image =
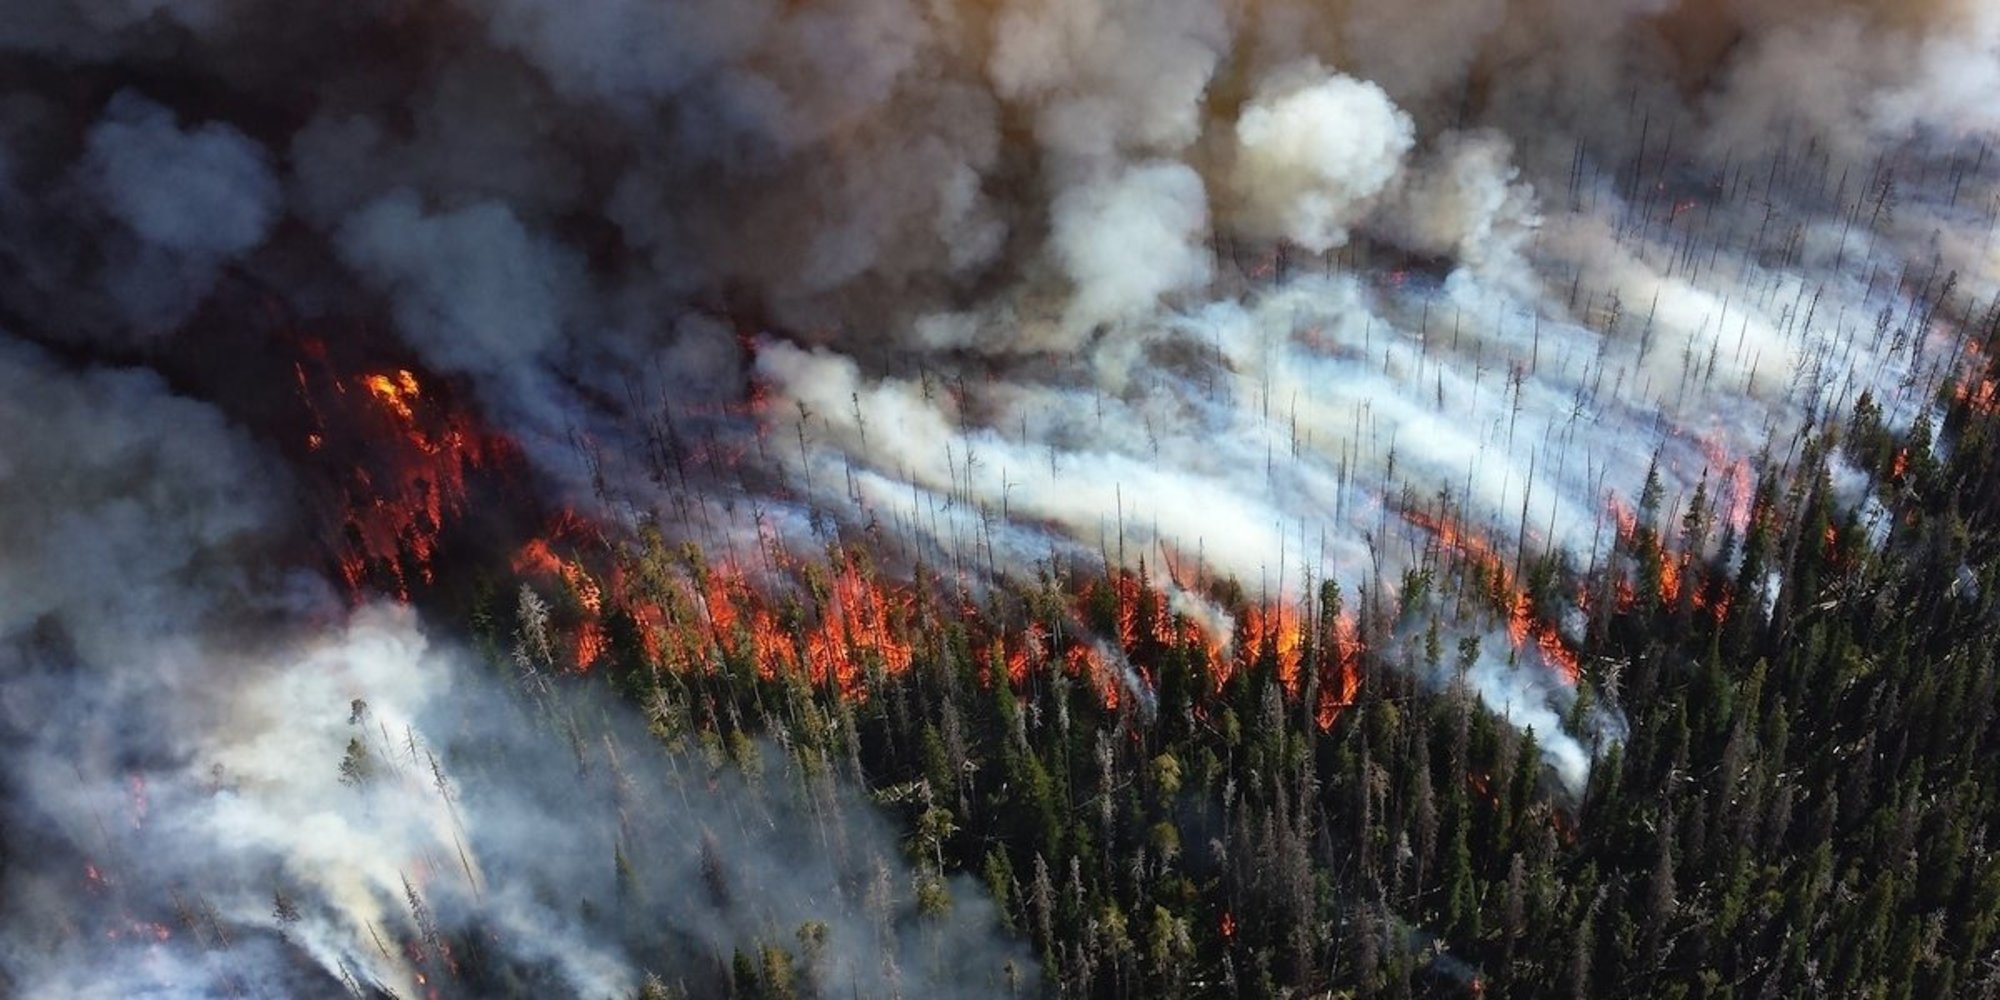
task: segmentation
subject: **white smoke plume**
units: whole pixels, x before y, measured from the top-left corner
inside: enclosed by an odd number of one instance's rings
[[[134,981],[289,983],[333,969],[408,987],[416,966],[353,933],[373,906],[386,924],[446,823],[385,790],[324,789],[346,716],[279,725],[345,685],[432,746],[454,739],[427,715],[462,674],[403,613],[348,614],[302,563],[285,461],[297,429],[260,422],[271,388],[236,375],[288,375],[298,340],[249,334],[271,314],[378,363],[452,379],[526,449],[538,486],[612,524],[657,514],[721,550],[875,526],[915,559],[1025,577],[1052,556],[1192,567],[1175,605],[1226,632],[1193,579],[1233,577],[1261,600],[1302,601],[1309,578],[1395,608],[1405,573],[1437,565],[1447,520],[1517,579],[1542,554],[1597,569],[1657,455],[1664,529],[1701,482],[1737,501],[1760,454],[1781,465],[1867,393],[1907,427],[1977,358],[1959,345],[2000,293],[1990,236],[2000,205],[2000,164],[1990,163],[2000,19],[1981,1],[1419,0],[1411,4],[1100,0],[595,3],[465,0],[425,5],[21,1],[0,30],[0,326],[41,348],[5,347],[0,574],[9,841],[5,975],[39,989],[115,994]],[[1619,729],[1615,706],[1564,732],[1573,693],[1484,613],[1441,626],[1485,641],[1467,680],[1490,707],[1527,726],[1571,785]],[[200,883],[224,925],[259,928],[227,952],[117,945],[51,967],[31,915],[83,892],[103,912]],[[420,889],[442,920],[508,928],[543,922],[568,932],[566,988],[629,986],[628,953],[501,890],[500,870],[540,872],[497,832],[458,890],[445,862]],[[316,882],[298,861],[353,818],[313,800],[318,792],[380,817],[370,858],[332,856]],[[303,968],[251,900],[286,880],[302,894]],[[487,830],[535,831],[564,805],[495,790]],[[1393,662],[1443,602],[1413,602],[1380,653]],[[145,820],[129,835],[130,775],[149,776]],[[218,763],[244,777],[206,790],[199,772]],[[309,782],[258,771],[298,757]]]
[[[0,982],[18,996],[323,995],[345,989],[476,995],[499,984],[461,978],[501,970],[563,996],[629,997],[650,972],[700,985],[716,974],[700,965],[760,940],[800,952],[799,928],[822,926],[801,973],[875,994],[987,995],[1033,979],[1033,963],[993,937],[991,907],[968,880],[953,886],[949,915],[916,919],[913,880],[894,837],[868,805],[826,775],[809,780],[779,747],[747,743],[727,769],[688,742],[668,758],[629,711],[589,692],[540,691],[531,709],[452,649],[435,646],[406,606],[348,609],[309,572],[283,569],[285,490],[269,488],[270,460],[206,405],[173,397],[149,374],[106,370],[77,374],[11,339],[0,344],[6,425],[39,428],[0,470],[8,498],[0,576],[8,609],[0,624],[0,737],[7,749],[8,849],[41,853],[34,866],[10,864],[0,922]]]
[[[1325,72],[1317,63],[1309,62],[1280,71],[1262,84],[1255,100],[1243,109],[1236,123],[1236,162],[1231,184],[1246,208],[1241,223],[1246,236],[1287,240],[1310,253],[1321,253],[1347,243],[1348,229],[1364,215],[1372,202],[1403,170],[1403,161],[1415,142],[1412,121],[1376,84]]]

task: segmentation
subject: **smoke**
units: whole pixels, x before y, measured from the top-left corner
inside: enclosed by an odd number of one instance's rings
[[[1210,278],[1210,264],[1200,240],[1208,221],[1200,177],[1182,164],[1150,163],[1129,168],[1113,179],[1065,191],[1052,206],[1054,247],[1076,289],[1062,324],[1071,331],[1088,331],[1096,324],[1148,313],[1168,292],[1201,286]]]
[[[75,373],[11,339],[0,346],[6,424],[37,429],[0,469],[5,496],[0,727],[7,751],[8,849],[38,860],[9,865],[0,982],[25,996],[316,994],[358,986],[421,994],[424,982],[474,996],[497,968],[570,996],[630,996],[648,970],[702,985],[732,951],[760,941],[801,953],[800,974],[878,994],[983,995],[1032,978],[1032,962],[993,938],[992,907],[968,880],[953,883],[948,914],[917,917],[914,879],[891,832],[864,801],[780,747],[741,742],[728,766],[681,733],[667,756],[636,718],[589,690],[533,689],[532,707],[427,635],[409,607],[370,606],[351,612],[309,572],[284,569],[286,491],[267,456],[205,405],[172,396],[150,374],[104,369]],[[814,923],[822,928],[808,950],[795,935]]]
[[[540,0],[298,5],[26,0],[0,30],[0,321],[0,409],[15,441],[0,465],[0,634],[10,859],[7,973],[32,991],[118,993],[134,982],[293,984],[340,972],[406,989],[423,963],[367,940],[369,927],[412,941],[404,875],[444,925],[491,928],[521,966],[554,963],[566,991],[629,987],[644,948],[519,886],[614,887],[604,760],[574,790],[537,770],[546,757],[449,706],[489,704],[480,681],[406,612],[346,610],[303,557],[297,428],[264,419],[273,389],[235,376],[293,371],[303,329],[369,365],[446,377],[527,451],[536,487],[617,527],[654,515],[723,552],[875,527],[898,554],[983,582],[1075,556],[1178,567],[1172,602],[1221,640],[1231,624],[1197,582],[1231,577],[1262,602],[1297,602],[1320,580],[1397,614],[1375,639],[1386,662],[1409,662],[1424,624],[1482,642],[1466,683],[1537,741],[1571,786],[1621,730],[1614,704],[1568,731],[1575,692],[1504,616],[1403,592],[1454,554],[1519,585],[1536,558],[1601,570],[1650,467],[1662,481],[1656,528],[1673,526],[1699,482],[1721,497],[1718,528],[1743,526],[1752,461],[1790,462],[1865,391],[1906,428],[1972,360],[1957,343],[2000,292],[1990,239],[2000,194],[1990,156],[2000,19],[1982,2],[1423,0],[1410,5],[1022,0],[554,4]],[[396,724],[423,750],[473,740],[523,772],[447,806],[418,769],[361,790],[337,782],[349,738],[393,759]],[[801,822],[727,823],[689,812],[747,854],[741,871],[781,871]],[[180,892],[234,935],[225,960],[157,902]],[[737,940],[746,926],[665,905],[654,904],[695,941]],[[857,848],[830,858],[894,856],[863,810],[843,810]],[[551,828],[572,794],[597,809],[587,845]],[[640,865],[662,886],[703,880],[686,852]],[[798,912],[782,883],[731,893],[770,900],[759,935]],[[296,925],[274,926],[267,895],[286,885],[302,899]],[[962,894],[945,934],[976,940],[982,917]],[[169,925],[171,944],[133,945],[133,922]],[[67,930],[40,931],[31,914],[86,911]],[[367,698],[377,736],[346,720],[351,699]],[[145,819],[131,832],[132,775],[145,780]],[[1843,505],[1880,509],[1862,487],[1843,488]],[[1550,626],[1574,642],[1574,607]]]
[[[130,93],[115,96],[90,134],[78,181],[134,239],[110,245],[103,281],[122,317],[140,332],[160,333],[178,326],[211,288],[221,267],[261,243],[275,218],[279,191],[263,150],[227,124],[209,123],[187,132],[177,127],[169,110]]]
[[[1403,169],[1403,160],[1414,144],[1413,124],[1378,85],[1327,73],[1316,63],[1309,62],[1276,74],[1261,86],[1257,98],[1243,110],[1236,123],[1237,159],[1231,182],[1246,208],[1242,228],[1251,237],[1288,240],[1310,253],[1321,253],[1348,242],[1348,229]]]

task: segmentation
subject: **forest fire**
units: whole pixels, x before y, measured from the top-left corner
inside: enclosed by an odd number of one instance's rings
[[[430,584],[434,578],[433,560],[449,521],[464,511],[469,498],[468,479],[475,471],[495,468],[512,455],[511,444],[483,430],[465,413],[427,392],[415,373],[404,367],[346,376],[335,370],[323,347],[314,351],[309,340],[304,360],[294,365],[298,394],[311,420],[304,439],[313,467],[333,480],[333,505],[327,514],[338,574],[352,596],[373,585],[407,602],[414,584]]]
[[[1330,730],[1337,721],[1344,709],[1353,705],[1360,693],[1361,681],[1360,661],[1362,652],[1353,618],[1344,613],[1336,617],[1332,625],[1334,650],[1332,683],[1321,682],[1315,707],[1315,721],[1322,731]]]
[[[1298,613],[1289,603],[1280,602],[1262,606],[1252,605],[1244,611],[1242,631],[1245,639],[1238,643],[1236,655],[1238,669],[1249,670],[1259,661],[1268,656],[1278,681],[1288,696],[1297,696],[1301,685],[1300,664],[1302,637]]]
[[[387,408],[406,421],[414,421],[415,414],[411,406],[421,398],[421,389],[414,375],[406,369],[399,369],[392,374],[370,374],[363,377],[362,384]]]
[[[1984,416],[1991,416],[2000,406],[2000,388],[1992,377],[1980,377],[1976,379],[1968,379],[1957,383],[1954,393],[1955,399],[1975,413]]]
[[[549,641],[569,653],[561,669],[583,672],[608,651],[608,623],[614,614],[630,615],[645,660],[667,671],[707,674],[734,669],[750,670],[763,683],[794,677],[845,700],[866,702],[876,679],[893,679],[908,673],[918,657],[921,601],[915,584],[887,580],[853,552],[838,552],[829,566],[779,558],[761,579],[732,561],[713,566],[697,561],[675,568],[655,557],[588,557],[607,543],[573,515],[565,515],[547,532],[519,548],[510,567],[530,587],[555,589]],[[1238,672],[1268,668],[1288,699],[1304,697],[1308,644],[1300,609],[1285,600],[1243,607],[1232,644],[1169,608],[1166,595],[1149,585],[1143,573],[1126,571],[1089,581],[1071,597],[1073,622],[1101,615],[1111,624],[1101,642],[1087,638],[1089,627],[1067,634],[1058,646],[1044,622],[1031,620],[1016,627],[989,622],[976,605],[958,609],[974,647],[992,650],[979,675],[986,682],[1020,688],[1051,664],[1085,683],[1106,712],[1115,712],[1135,693],[1153,688],[1157,657],[1179,650],[1206,669],[1200,696],[1219,695]],[[1311,714],[1324,729],[1360,696],[1362,651],[1353,616],[1343,613],[1329,625],[1312,661],[1319,672]]]
[[[1489,596],[1504,614],[1510,644],[1517,653],[1533,647],[1542,662],[1566,684],[1574,687],[1581,674],[1577,658],[1555,626],[1536,614],[1532,595],[1519,585],[1492,544],[1479,535],[1468,533],[1452,518],[1434,516],[1420,510],[1408,509],[1401,512],[1404,520],[1434,537],[1441,550],[1458,558],[1473,579],[1475,591]]]
[[[1715,435],[1704,435],[1696,439],[1707,465],[1704,471],[1704,480],[1711,469],[1720,476],[1720,486],[1724,499],[1720,506],[1725,523],[1740,533],[1747,528],[1751,516],[1756,478],[1749,460],[1731,454]]]
[[[1985,840],[2000,804],[1975,778],[1993,739],[1985,648],[2000,634],[1994,539],[2000,336],[2000,115],[1972,84],[2000,76],[2000,22],[1981,1],[1601,4],[1126,3],[823,3],[403,4],[24,2],[0,96],[0,404],[19,432],[0,462],[0,672],[1,995],[734,996],[1619,995],[1677,972],[1742,996],[2000,993],[2000,904]]]
[[[512,569],[517,576],[556,581],[574,598],[585,614],[573,630],[571,637],[570,661],[580,671],[588,670],[604,651],[605,639],[601,622],[604,609],[602,589],[580,562],[556,555],[546,538],[536,538],[527,543],[513,558]]]
[[[1636,513],[1614,495],[1607,499],[1607,508],[1616,525],[1618,546],[1643,570],[1656,573],[1657,598],[1661,606],[1671,609],[1686,606],[1709,617],[1718,624],[1726,619],[1730,603],[1725,581],[1710,582],[1700,579],[1700,566],[1692,553],[1670,549],[1652,529],[1639,524]],[[1630,613],[1639,606],[1640,592],[1629,575],[1620,571],[1613,581],[1617,610]],[[1750,520],[1749,498],[1744,496],[1744,522]],[[1834,532],[1829,528],[1828,538],[1829,554],[1834,541]]]
[[[887,590],[849,559],[833,579],[830,593],[820,607],[820,626],[807,636],[806,650],[807,673],[813,683],[834,688],[853,698],[863,695],[863,680],[869,667],[878,667],[893,676],[907,671],[912,661],[912,647],[901,635],[900,616],[908,610],[910,597]]]
[[[1098,693],[1104,708],[1108,712],[1115,712],[1120,704],[1120,687],[1117,679],[1102,653],[1085,643],[1071,646],[1064,659],[1066,670],[1071,676],[1083,679]]]

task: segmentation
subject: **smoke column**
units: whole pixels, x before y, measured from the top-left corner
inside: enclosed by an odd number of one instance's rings
[[[1421,0],[1413,4],[1096,0],[589,3],[507,0],[338,4],[23,0],[0,31],[0,526],[1,990],[31,995],[261,995],[419,988],[450,960],[435,942],[469,927],[552,990],[604,996],[638,988],[624,934],[537,887],[636,901],[692,955],[811,910],[797,895],[878,872],[882,914],[902,912],[909,881],[889,831],[839,787],[803,789],[799,815],[744,816],[728,782],[667,802],[702,752],[653,757],[631,721],[582,697],[521,718],[443,629],[380,597],[354,604],[326,566],[317,424],[299,415],[318,365],[421,373],[454,389],[520,455],[520,488],[621,531],[651,523],[725,554],[875,531],[904,562],[941,568],[974,589],[1060,559],[1174,567],[1175,606],[1230,634],[1195,580],[1229,578],[1276,602],[1327,579],[1385,606],[1440,546],[1474,554],[1518,580],[1533,557],[1596,568],[1635,509],[1670,533],[1699,484],[1740,531],[1757,461],[1781,465],[1867,394],[1899,429],[1930,417],[1941,388],[1978,371],[2000,288],[1991,242],[2000,178],[1987,153],[2000,77],[2000,13],[1980,2]],[[1574,787],[1622,726],[1614,703],[1566,731],[1573,694],[1558,663],[1509,641],[1509,622],[1475,610],[1442,626],[1481,643],[1465,678],[1495,710],[1534,731],[1559,776]],[[951,917],[884,970],[867,913],[829,929],[830,964],[862,992],[936,993],[925,953],[1021,960],[968,889]],[[435,471],[411,482],[436,508],[466,505]],[[1835,459],[1841,503],[1865,512],[1873,501]],[[434,456],[445,432],[387,434]],[[433,773],[432,756],[488,765]]]

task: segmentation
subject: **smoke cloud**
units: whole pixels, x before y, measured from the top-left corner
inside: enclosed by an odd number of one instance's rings
[[[1243,227],[1247,236],[1286,240],[1317,254],[1347,243],[1347,230],[1402,170],[1404,158],[1414,144],[1413,124],[1378,85],[1327,73],[1314,62],[1281,71],[1262,86],[1256,99],[1243,110],[1236,123],[1237,161],[1232,183],[1246,207]]]
[[[10,866],[0,924],[0,981],[22,996],[305,994],[388,988],[410,996],[461,972],[451,948],[477,942],[480,965],[569,996],[631,996],[649,971],[702,984],[716,975],[706,964],[760,939],[799,952],[801,927],[819,926],[804,975],[878,994],[985,995],[1033,980],[1033,963],[995,938],[992,907],[968,880],[952,886],[948,915],[917,918],[914,881],[892,831],[819,760],[815,778],[779,746],[741,743],[730,766],[682,732],[667,756],[637,719],[591,692],[532,687],[532,705],[427,636],[409,607],[372,605],[353,612],[309,572],[283,569],[285,491],[270,489],[271,461],[208,406],[173,397],[149,374],[99,369],[78,375],[11,339],[0,350],[7,423],[43,431],[9,456],[0,658],[8,682],[0,701],[11,853],[36,851],[35,866]]]

